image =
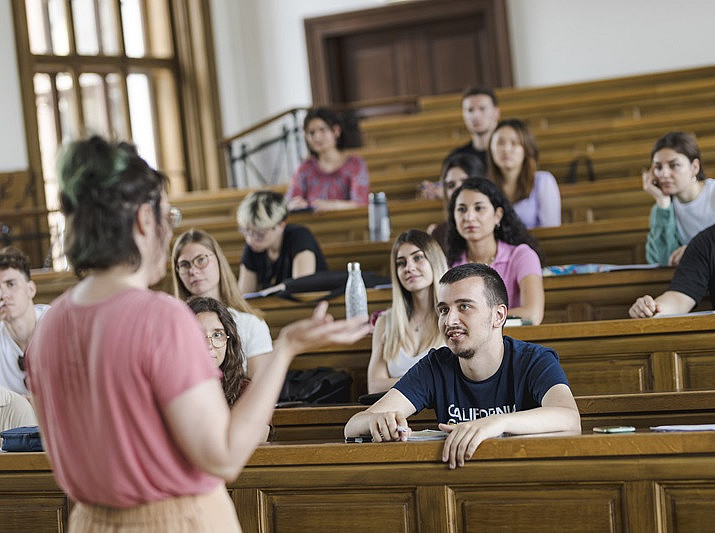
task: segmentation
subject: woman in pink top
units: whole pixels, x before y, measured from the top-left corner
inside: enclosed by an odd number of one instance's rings
[[[544,294],[541,269],[542,262],[538,245],[528,232],[499,188],[487,178],[469,178],[452,195],[449,208],[449,245],[447,257],[450,266],[472,262],[490,265],[500,274],[507,288],[509,300],[509,314],[529,321],[533,324],[541,324],[544,312]]]
[[[26,369],[45,445],[58,485],[76,502],[69,519],[71,531],[118,529],[130,523],[133,531],[241,531],[223,480],[234,480],[263,437],[290,361],[300,351],[330,342],[353,342],[366,333],[367,326],[347,321],[330,321],[324,305],[316,309],[313,318],[284,327],[274,345],[270,364],[262,367],[231,410],[226,403],[215,365],[211,362],[196,318],[185,304],[164,293],[147,290],[165,275],[169,244],[180,214],[168,204],[165,177],[148,166],[129,144],[111,144],[98,137],[71,144],[60,161],[60,204],[67,219],[66,256],[83,280],[59,298],[40,323],[27,350]]]
[[[310,155],[299,167],[294,175],[286,196],[290,211],[309,208],[315,211],[326,211],[358,207],[367,205],[369,189],[369,177],[365,161],[359,156],[347,155],[342,151],[343,143],[343,132],[337,115],[327,108],[317,108],[308,112],[304,120],[304,131],[305,139]]]

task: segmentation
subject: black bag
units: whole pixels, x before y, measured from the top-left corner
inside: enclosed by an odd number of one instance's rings
[[[0,432],[0,436],[2,439],[2,450],[9,452],[34,452],[43,451],[43,447],[38,426],[25,426],[10,429]]]
[[[307,370],[293,370],[288,372],[279,397],[279,402],[303,402],[309,404],[325,404],[350,403],[352,378],[345,372],[323,367]]]
[[[347,271],[321,271],[314,274],[298,278],[292,278],[284,280],[285,290],[276,293],[277,296],[289,299],[293,299],[292,294],[306,292],[331,291],[328,295],[318,299],[320,300],[329,299],[344,294],[348,275]],[[384,276],[379,275],[369,271],[361,272],[366,288],[372,288],[378,285],[386,285],[391,283],[390,279]]]
[[[582,160],[585,165],[587,176],[588,181],[594,181],[595,177],[593,165],[591,158],[585,155],[574,158],[570,164],[568,173],[567,178],[568,183],[576,183],[578,176],[578,172],[579,164]]]

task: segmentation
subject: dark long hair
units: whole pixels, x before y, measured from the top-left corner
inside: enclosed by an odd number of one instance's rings
[[[527,125],[522,121],[518,119],[506,119],[499,122],[496,127],[490,138],[488,153],[488,176],[503,189],[505,179],[501,170],[495,163],[491,150],[491,140],[499,130],[506,127],[510,127],[515,131],[524,150],[524,159],[517,180],[514,201],[519,201],[528,197],[533,189],[538,158],[538,148],[536,142]]]
[[[542,267],[545,263],[543,254],[537,242],[530,234],[514,210],[511,204],[498,186],[486,178],[468,178],[459,188],[455,190],[450,200],[448,218],[449,224],[447,260],[449,265],[453,265],[467,249],[467,243],[457,230],[455,216],[456,199],[463,190],[472,190],[477,191],[487,196],[494,209],[501,207],[503,211],[503,215],[499,225],[494,228],[494,235],[496,239],[512,245],[527,244],[536,252],[539,257]]]
[[[186,302],[195,314],[207,312],[212,312],[216,314],[228,337],[227,341],[225,358],[219,367],[222,372],[222,387],[229,407],[234,404],[249,381],[244,372],[243,367],[245,356],[242,349],[242,344],[238,334],[235,322],[227,307],[221,302],[211,297],[192,297]]]

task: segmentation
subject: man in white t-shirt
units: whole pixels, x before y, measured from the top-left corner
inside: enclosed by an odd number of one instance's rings
[[[30,279],[30,265],[28,257],[15,247],[7,247],[0,250],[0,386],[22,395],[27,395],[28,391],[25,384],[25,374],[22,362],[22,357],[38,321],[50,306],[39,304],[35,305],[33,301],[36,291],[35,283]]]

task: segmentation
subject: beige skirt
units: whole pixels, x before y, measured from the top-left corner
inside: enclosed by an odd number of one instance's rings
[[[233,504],[223,484],[219,484],[217,488],[206,494],[172,498],[124,509],[119,509],[80,503],[75,505],[70,515],[69,533],[94,533],[98,532],[133,533],[175,532],[180,533],[207,532],[235,533],[241,531]]]

